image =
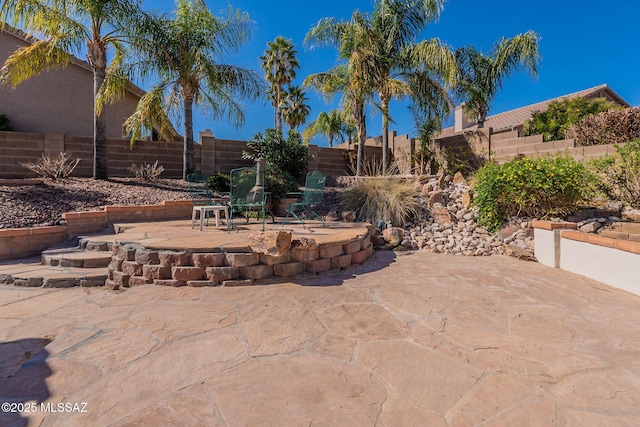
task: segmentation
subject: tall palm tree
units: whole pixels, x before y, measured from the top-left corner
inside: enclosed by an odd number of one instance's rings
[[[334,109],[328,113],[322,112],[318,115],[317,119],[310,124],[304,131],[304,138],[306,143],[315,136],[319,134],[325,135],[328,139],[329,147],[333,147],[333,142],[336,136],[341,138],[342,142],[349,137],[352,127],[345,119],[344,114],[342,111]]]
[[[274,108],[274,127],[282,131],[282,102],[285,89],[284,86],[290,84],[296,76],[296,71],[300,66],[296,56],[297,51],[295,51],[292,41],[278,35],[274,41],[268,43],[268,47],[263,55],[259,58],[261,62],[261,67],[265,72],[266,79],[270,86],[269,94]]]
[[[133,38],[135,30],[145,18],[145,14],[141,11],[139,0],[2,0],[0,4],[0,21],[9,23],[41,38],[30,45],[19,49],[8,58],[0,72],[0,82],[8,83],[15,87],[20,83],[45,71],[66,66],[72,55],[82,53],[86,47],[86,58],[93,71],[94,115],[94,134],[93,179],[108,179],[106,123],[98,99],[99,91],[104,90],[105,78],[122,64],[125,54],[125,43]],[[111,66],[107,68],[111,56]],[[110,54],[112,48],[114,53]]]
[[[539,37],[534,31],[528,31],[509,39],[503,38],[493,46],[492,50],[487,54],[483,54],[470,46],[461,48],[456,51],[456,56],[459,66],[459,75],[455,91],[458,96],[466,102],[466,109],[477,122],[478,128],[482,128],[493,101],[501,89],[504,79],[509,77],[512,73],[522,68],[530,73],[532,77],[537,76],[537,65],[540,60],[540,56],[538,47]]]
[[[219,17],[214,16],[208,8],[204,0],[177,0],[174,18],[159,16],[145,29],[147,41],[133,70],[142,78],[153,76],[157,79],[154,86],[141,100],[135,113],[126,123],[136,136],[143,126],[151,127],[166,121],[165,112],[182,115],[184,128],[183,179],[194,172],[193,107],[201,107],[215,119],[225,118],[240,127],[244,121],[244,111],[239,99],[255,100],[264,94],[264,83],[255,71],[218,62],[228,53],[237,51],[243,43],[249,39],[252,22],[247,14],[231,8]],[[169,129],[168,124],[162,128]]]
[[[364,156],[364,148],[366,137],[366,112],[365,107],[372,99],[374,89],[377,66],[374,53],[370,49],[376,34],[372,32],[369,16],[358,11],[353,11],[350,21],[338,21],[334,18],[324,18],[313,28],[309,32],[306,37],[306,42],[320,46],[332,46],[336,47],[343,62],[326,72],[313,74],[307,77],[302,87],[311,86],[327,96],[337,93],[342,93],[342,106],[345,111],[353,120],[356,126],[358,135],[358,145],[356,171],[356,175],[361,175]]]
[[[305,123],[310,111],[310,106],[306,102],[308,99],[305,92],[301,90],[299,86],[290,86],[284,93],[282,104],[282,112],[284,121],[291,129],[295,129]]]
[[[372,31],[377,35],[371,39],[378,42],[370,46],[374,53],[377,66],[376,91],[380,100],[380,108],[382,115],[382,173],[385,174],[388,163],[388,130],[390,118],[390,101],[408,96],[414,98],[413,108],[420,109],[424,104],[432,111],[435,105],[443,104],[448,98],[442,84],[448,85],[453,81],[457,68],[453,52],[437,38],[422,41],[415,43],[416,39],[428,24],[437,20],[443,8],[445,0],[379,0],[371,17]]]

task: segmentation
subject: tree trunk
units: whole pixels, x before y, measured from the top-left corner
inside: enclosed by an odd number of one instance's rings
[[[108,157],[107,148],[106,125],[106,120],[103,113],[97,114],[96,100],[98,93],[105,79],[105,68],[94,68],[93,72],[94,76],[94,128],[93,143],[94,147],[93,164],[93,179],[105,180],[108,179]]]
[[[193,127],[193,97],[186,94],[184,101],[184,133],[183,156],[183,180],[186,180],[188,175],[192,174],[194,171],[194,150]]]
[[[358,142],[357,157],[356,176],[361,176],[362,174],[363,164],[365,152],[366,128],[366,118],[364,110],[364,104],[360,103],[358,104],[354,116],[358,132]]]
[[[282,115],[280,107],[281,101],[281,88],[278,86],[276,89],[275,109],[276,111],[276,129],[280,131],[282,131]]]
[[[379,94],[381,101],[382,125],[382,176],[386,175],[387,170],[387,166],[389,162],[388,158],[389,142],[388,134],[389,120],[389,105],[390,99],[387,95]]]

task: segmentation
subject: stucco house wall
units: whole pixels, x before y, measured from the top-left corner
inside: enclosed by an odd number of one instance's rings
[[[40,133],[55,133],[79,136],[93,136],[93,73],[87,64],[74,58],[65,68],[45,72],[22,83],[15,88],[5,85],[0,87],[0,113],[8,117],[14,130],[19,132]],[[134,112],[142,91],[132,86],[123,99],[105,108],[108,138],[122,138],[122,122]],[[0,29],[0,67],[15,50],[30,44],[25,34],[6,26]]]

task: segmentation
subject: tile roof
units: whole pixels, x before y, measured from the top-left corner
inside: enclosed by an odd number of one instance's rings
[[[611,101],[627,107],[631,106],[607,85],[603,84],[598,86],[554,98],[487,117],[485,124],[485,128],[491,127],[496,131],[513,128],[523,124],[525,120],[531,117],[533,112],[545,110],[550,102],[557,101],[567,98],[573,98],[580,97],[589,98],[604,97]],[[454,126],[443,129],[437,138],[441,138],[455,135]],[[478,128],[475,124],[464,129],[463,131],[473,131]]]

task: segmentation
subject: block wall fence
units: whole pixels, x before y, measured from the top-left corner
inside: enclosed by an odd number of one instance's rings
[[[88,177],[92,176],[93,155],[93,145],[92,138],[49,133],[43,134],[16,132],[0,132],[0,178],[9,179],[33,177],[33,173],[25,168],[20,163],[36,162],[43,156],[56,157],[61,152],[67,153],[70,159],[81,158],[80,162],[74,171],[73,176]],[[109,175],[113,177],[129,177],[133,174],[127,170],[134,163],[152,163],[156,161],[164,167],[163,178],[182,178],[183,147],[181,142],[165,143],[154,141],[139,141],[133,148],[126,139],[108,139],[108,147]],[[227,173],[234,168],[253,165],[253,161],[242,159],[242,151],[246,149],[245,141],[218,139],[207,136],[201,136],[201,143],[194,144],[195,170],[206,176],[216,172]],[[310,145],[309,150],[309,170],[319,170],[327,176],[337,176],[349,174],[349,153],[356,153],[357,145],[353,145],[351,149],[335,149]],[[366,158],[381,158],[381,148],[366,145],[365,152]]]

